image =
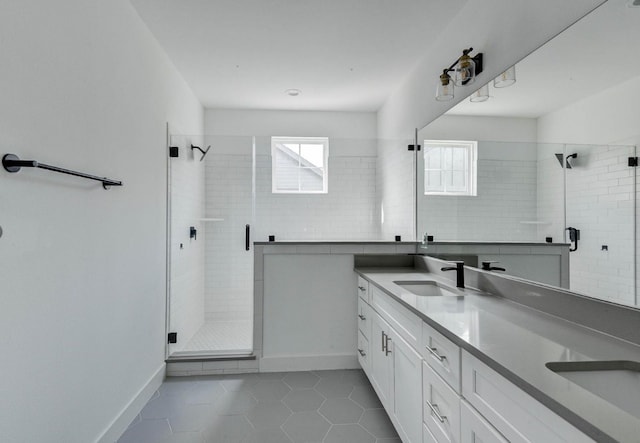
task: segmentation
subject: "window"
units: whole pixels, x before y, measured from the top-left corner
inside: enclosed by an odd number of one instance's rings
[[[477,141],[444,141],[424,140],[424,195],[477,196],[476,185],[477,151]]]
[[[272,137],[272,193],[328,193],[327,177],[328,143],[328,138],[324,137]]]

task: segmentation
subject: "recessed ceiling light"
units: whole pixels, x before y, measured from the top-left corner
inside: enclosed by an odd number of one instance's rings
[[[302,91],[298,89],[288,89],[284,92],[288,95],[294,97],[300,95]]]
[[[640,7],[640,0],[630,0],[627,2],[627,6],[631,8],[632,7]]]

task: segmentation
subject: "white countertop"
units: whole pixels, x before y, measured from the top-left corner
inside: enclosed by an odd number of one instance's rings
[[[383,291],[397,299],[444,335],[481,360],[596,441],[609,441],[640,442],[640,420],[545,367],[546,362],[608,360],[628,360],[640,362],[640,346],[628,342],[496,296],[468,289],[463,297],[439,297],[417,296],[392,282],[402,280],[434,280],[451,287],[451,282],[436,275],[406,268],[397,269],[381,268],[358,268],[357,272]]]

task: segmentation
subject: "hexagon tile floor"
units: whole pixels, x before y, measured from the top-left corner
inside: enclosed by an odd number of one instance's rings
[[[368,380],[361,370],[341,370],[336,371],[242,374],[195,377],[168,377],[117,443],[402,443]]]

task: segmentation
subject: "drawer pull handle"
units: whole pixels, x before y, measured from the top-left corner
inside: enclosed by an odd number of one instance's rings
[[[441,415],[436,404],[433,404],[428,401],[426,401],[426,402],[430,409],[433,414],[434,416],[435,414],[436,419],[442,423],[446,422],[447,421],[447,417]]]
[[[366,320],[366,317],[364,315],[360,314],[358,314],[358,318],[359,316],[360,320],[364,320],[362,321]]]
[[[447,357],[443,355],[439,355],[437,351],[437,348],[432,348],[428,346],[425,346],[425,347],[435,358],[441,362],[442,362],[447,359]]]
[[[366,288],[362,286],[358,286],[358,289],[363,292],[366,291]]]
[[[359,354],[363,357],[366,356],[366,352],[365,354],[364,350],[360,349],[358,349]]]
[[[389,348],[389,341],[391,341],[391,338],[387,335],[385,335],[386,342],[385,343],[385,355],[388,356],[391,352],[391,350]]]

